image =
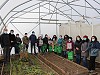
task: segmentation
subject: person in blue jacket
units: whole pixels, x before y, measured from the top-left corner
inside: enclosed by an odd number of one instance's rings
[[[87,51],[88,49],[90,57],[89,66],[89,72],[94,72],[95,70],[95,60],[99,53],[100,49],[100,44],[97,40],[97,37],[96,36],[92,36],[91,39],[91,43],[90,41]]]
[[[33,31],[29,38],[31,45],[31,55],[33,52],[33,45],[34,47],[34,53],[36,56],[36,51],[35,46],[37,42],[37,38],[34,31]]]
[[[62,46],[62,42],[63,40],[62,35],[60,35],[58,40],[57,43],[59,46]]]

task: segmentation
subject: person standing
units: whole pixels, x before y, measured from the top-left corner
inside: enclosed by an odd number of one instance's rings
[[[41,49],[43,44],[43,40],[41,35],[40,35],[37,40],[37,45],[39,54],[41,51]]]
[[[16,38],[15,36],[16,40],[16,44],[15,47],[16,45],[15,50],[15,54],[19,54],[20,50],[19,46],[22,42],[20,36],[19,38],[19,34],[16,34]]]
[[[82,40],[80,36],[77,36],[76,39],[74,46],[75,50],[76,58],[76,63],[79,64],[81,63],[81,48]]]
[[[26,32],[25,35],[22,39],[22,40],[24,47],[24,51],[28,51],[29,41],[29,39]]]
[[[49,49],[48,37],[48,35],[46,33],[45,36],[43,39],[43,46],[47,46],[46,47],[45,51],[47,52],[47,49]]]
[[[62,47],[62,42],[63,40],[62,35],[60,35],[58,40],[57,43],[58,45]]]
[[[64,35],[64,38],[62,42],[63,51],[62,52],[62,57],[66,58],[67,53],[66,48],[66,42],[68,41],[69,37],[68,35]]]
[[[15,47],[16,43],[16,39],[14,34],[14,30],[10,30],[9,37],[11,45],[10,52],[14,46],[15,50],[16,49],[16,45]],[[17,52],[18,51],[15,51],[15,55]]]
[[[89,42],[88,36],[84,35],[86,36],[83,36],[83,38],[81,48],[81,53],[82,59],[82,63],[84,67],[88,68],[87,58],[89,54],[89,52],[85,50],[88,48]]]
[[[36,51],[35,46],[37,42],[37,38],[34,31],[33,31],[29,38],[31,45],[31,55],[33,52],[33,46],[34,48],[34,54],[36,54]]]
[[[7,32],[9,31],[5,28],[2,35],[1,36],[1,46],[3,50],[4,62],[5,64],[9,62],[10,62],[10,48],[11,46],[9,34]]]
[[[89,71],[91,72],[95,72],[95,60],[99,53],[100,49],[100,43],[98,41],[96,36],[92,36],[91,39],[91,43],[90,41],[89,45],[87,49],[89,52],[90,59],[89,64]]]
[[[72,37],[69,37],[68,41],[66,43],[66,47],[68,58],[69,60],[73,61],[74,53],[74,43],[72,39]]]

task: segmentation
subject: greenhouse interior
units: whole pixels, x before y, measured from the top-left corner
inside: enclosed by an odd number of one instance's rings
[[[0,75],[100,75],[100,29],[100,0],[0,0]]]

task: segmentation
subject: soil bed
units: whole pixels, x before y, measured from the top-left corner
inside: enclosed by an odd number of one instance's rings
[[[51,67],[61,75],[88,75],[88,70],[85,68],[73,62],[59,56],[53,53],[47,53],[43,55],[42,56],[41,54],[37,56],[48,65]]]

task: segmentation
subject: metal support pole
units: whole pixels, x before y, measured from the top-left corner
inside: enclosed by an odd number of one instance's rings
[[[41,30],[40,21],[40,2],[39,4],[39,34],[41,34]]]
[[[81,37],[81,19],[79,22],[79,34]]]
[[[49,14],[50,12],[50,0],[49,1]]]
[[[72,17],[72,7],[71,9],[71,19]]]
[[[92,26],[92,37],[94,35],[94,31],[93,20],[95,18],[92,18],[92,24],[91,22]]]
[[[69,22],[69,36],[71,36],[71,21],[67,21]]]
[[[57,8],[56,11],[56,34],[58,38],[58,34],[57,23]]]

